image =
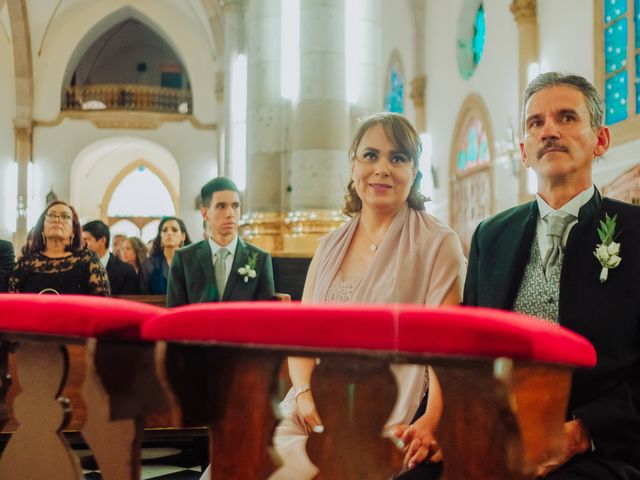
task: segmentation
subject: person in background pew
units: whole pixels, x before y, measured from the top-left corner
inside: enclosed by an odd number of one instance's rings
[[[0,293],[7,292],[7,283],[8,277],[14,266],[15,259],[13,245],[10,241],[0,240]]]
[[[21,293],[36,293],[85,294],[110,296],[110,287],[107,272],[94,252],[82,247],[81,227],[75,209],[70,205],[61,201],[53,201],[40,215],[33,230],[33,238],[16,264],[9,278],[8,292]]]
[[[405,117],[391,113],[381,113],[362,120],[350,149],[351,177],[347,190],[343,212],[352,218],[346,224],[321,239],[308,272],[301,302],[382,303],[408,303],[428,305],[460,304],[466,263],[459,238],[449,227],[425,212],[424,202],[428,200],[420,193],[420,174],[418,162],[422,147],[419,135]],[[406,443],[404,466],[408,471],[401,473],[398,478],[437,478],[441,470],[441,455],[434,433],[441,415],[442,399],[437,378],[431,368],[415,365],[395,365],[391,367],[399,386],[398,400],[385,428],[397,435]],[[323,432],[322,413],[316,409],[311,381],[315,360],[311,358],[289,358],[289,370],[293,387],[280,405],[283,418],[276,430],[274,445],[286,465],[271,478],[298,479],[315,478],[318,470],[309,463],[304,450],[308,432]],[[411,425],[407,425],[428,389],[428,410]]]
[[[201,189],[201,212],[203,219],[204,239],[177,252],[170,270],[167,297],[167,307],[173,307],[185,304],[208,302],[231,301],[271,300],[275,298],[275,292],[272,261],[269,253],[240,239],[238,233],[238,224],[240,217],[240,202],[239,191],[234,182],[225,177],[217,177],[206,183]],[[210,467],[206,468],[200,480],[210,480]]]
[[[147,248],[141,239],[137,237],[128,237],[121,243],[121,252],[122,260],[132,266],[136,272],[141,292],[143,288],[142,286],[148,284],[148,278],[145,277],[146,271],[142,269],[142,265],[148,257]]]
[[[139,292],[139,283],[137,274],[132,266],[122,261],[119,256],[109,252],[110,234],[109,227],[103,222],[99,220],[94,220],[83,225],[82,238],[85,246],[96,254],[107,271],[112,295],[116,296],[123,295],[137,295]]]
[[[482,222],[477,228],[472,239],[463,304],[512,310],[540,317],[575,331],[590,340],[597,351],[598,363],[593,369],[579,370],[574,373],[564,431],[565,443],[561,454],[539,467],[538,476],[555,480],[640,480],[640,295],[640,207],[601,197],[592,180],[593,161],[608,151],[611,133],[605,124],[602,101],[594,86],[580,76],[548,72],[535,77],[525,90],[522,119],[523,139],[520,144],[523,165],[537,173],[538,193],[534,201],[510,209]]]
[[[155,295],[165,295],[167,292],[167,285],[169,270],[174,258],[176,252],[179,248],[192,244],[184,223],[180,218],[170,216],[162,219],[158,227],[158,231],[153,243],[149,256],[142,265],[143,277],[147,280],[146,284],[141,284],[141,293]]]
[[[171,307],[193,303],[225,301],[273,300],[275,295],[272,261],[269,253],[240,239],[238,235],[238,224],[240,217],[240,201],[238,189],[234,182],[224,177],[218,177],[204,184],[201,190],[202,203],[201,212],[209,231],[209,237],[177,252],[170,270],[167,298],[167,306]]]
[[[122,257],[122,243],[126,240],[126,236],[122,234],[117,234],[113,236],[111,244],[112,244],[112,254],[119,258],[119,259],[124,260]]]

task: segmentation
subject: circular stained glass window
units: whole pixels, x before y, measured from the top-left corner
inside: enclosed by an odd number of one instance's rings
[[[459,71],[464,79],[470,78],[473,74],[482,57],[484,49],[486,32],[485,10],[484,5],[482,0],[464,0],[458,21],[457,42],[457,60]]]

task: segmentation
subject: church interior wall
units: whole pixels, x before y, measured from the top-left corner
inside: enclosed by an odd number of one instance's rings
[[[431,137],[432,149],[432,160],[439,182],[433,196],[432,213],[445,221],[449,221],[449,181],[452,143],[458,140],[453,138],[457,117],[464,100],[471,92],[479,95],[487,106],[491,128],[495,136],[494,141],[505,137],[510,126],[516,127],[518,111],[518,37],[516,25],[510,12],[508,0],[485,0],[487,32],[483,55],[474,73],[468,80],[464,80],[458,70],[456,51],[459,12],[466,2],[455,0],[448,2],[427,2],[426,51],[427,88],[426,102],[427,130]],[[518,179],[513,177],[505,159],[493,158],[492,162],[494,193],[494,210],[500,210],[517,203]]]
[[[8,171],[14,162],[14,129],[13,124],[16,113],[15,86],[15,78],[12,47],[7,36],[11,33],[6,7],[0,16],[1,25],[0,30],[0,66],[0,103],[0,140],[0,191],[5,191]],[[7,231],[5,224],[5,202],[4,195],[0,195],[0,238],[11,238],[11,232]]]
[[[394,2],[389,2],[382,0],[382,22],[381,35],[382,39],[381,58],[382,89],[386,89],[387,78],[389,74],[388,69],[390,60],[394,51],[398,51],[402,64],[405,82],[404,87],[404,113],[415,125],[415,109],[409,95],[411,91],[411,80],[416,76],[415,63],[415,22],[409,0]],[[377,104],[378,109],[383,109],[386,90],[382,90]]]
[[[168,49],[149,44],[140,44],[133,46],[128,44],[126,50],[113,51],[99,59],[94,63],[87,62],[77,69],[78,84],[112,83],[139,84],[155,86],[161,86],[161,69],[163,65],[168,64],[176,65],[180,63],[179,59]],[[188,78],[183,76],[183,87],[187,86]],[[138,69],[140,63],[145,64],[142,71]],[[101,46],[96,45],[95,49]]]
[[[130,2],[123,0],[116,0],[108,2],[92,2],[76,3],[57,13],[49,25],[41,55],[34,55],[35,98],[34,111],[35,117],[40,120],[54,120],[60,111],[60,95],[68,63],[77,54],[76,48],[91,29],[102,20],[115,13],[113,20],[120,19],[121,12],[134,15],[156,30],[174,49],[185,65],[191,84],[193,99],[193,113],[200,122],[211,123],[217,120],[218,107],[214,93],[214,82],[216,67],[213,47],[203,28],[193,28],[201,23],[186,4],[164,1],[135,1],[135,10],[129,7]],[[40,45],[40,38],[37,27],[32,33],[32,42],[36,45]]]
[[[71,199],[71,174],[73,162],[84,148],[98,141],[124,136],[147,140],[166,148],[177,161],[180,171],[179,195],[180,201],[178,214],[183,218],[189,231],[201,232],[201,218],[195,204],[203,178],[213,178],[216,174],[216,161],[215,154],[218,148],[215,131],[194,129],[188,122],[176,123],[166,123],[156,130],[99,129],[90,122],[83,120],[66,120],[56,127],[37,127],[34,132],[34,162],[40,166],[42,177],[47,181],[41,185],[43,197],[52,188],[59,198],[66,200]],[[98,203],[102,200],[106,186],[122,168],[118,164],[111,167],[111,175],[103,180],[100,185],[95,185],[95,204],[82,207],[83,216],[96,218],[99,211]]]

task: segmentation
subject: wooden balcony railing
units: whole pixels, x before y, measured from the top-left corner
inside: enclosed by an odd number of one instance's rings
[[[192,96],[189,90],[140,85],[122,84],[98,84],[70,87],[66,87],[63,92],[62,99],[62,111],[73,111],[120,110],[188,114],[192,113]]]

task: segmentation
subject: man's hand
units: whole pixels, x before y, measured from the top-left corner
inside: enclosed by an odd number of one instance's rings
[[[412,425],[403,424],[396,427],[393,433],[396,437],[400,439],[404,445],[405,456],[403,462],[405,468],[412,468],[426,460],[433,462],[440,462],[442,459],[442,454],[439,445],[431,431],[416,424]]]
[[[560,467],[576,455],[587,452],[591,449],[591,438],[584,424],[578,419],[567,422],[563,425],[564,433],[564,447],[562,452],[556,457],[539,466],[537,472],[537,477],[545,477],[552,471]]]
[[[321,419],[317,411],[311,390],[308,390],[303,393],[297,394],[296,401],[299,413],[304,420],[306,427],[311,431],[317,433],[322,433],[324,430]]]

